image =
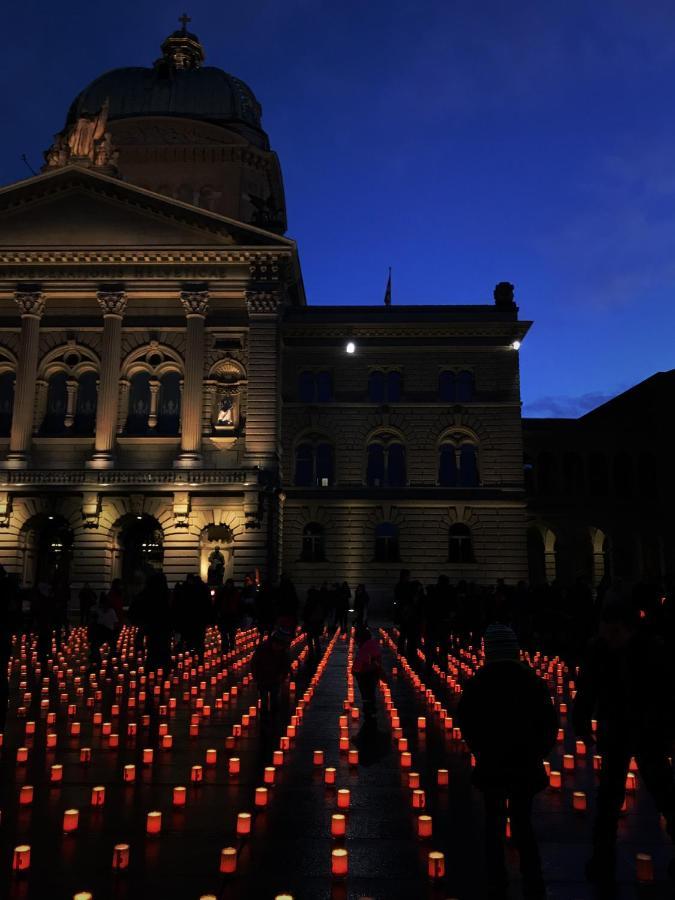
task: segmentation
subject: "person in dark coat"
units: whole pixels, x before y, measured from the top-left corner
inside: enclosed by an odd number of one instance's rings
[[[357,682],[363,703],[363,712],[364,728],[369,729],[375,728],[377,723],[376,714],[376,707],[377,689],[380,681],[385,679],[382,664],[382,652],[379,642],[366,625],[360,625],[356,628],[355,637],[357,648],[352,668],[354,677]]]
[[[258,644],[251,662],[251,670],[259,690],[261,702],[261,719],[266,722],[276,717],[278,709],[282,684],[286,679],[290,671],[290,658],[289,647],[292,636],[290,632],[282,628],[277,628],[270,637]]]
[[[508,882],[504,853],[506,818],[510,817],[512,839],[519,853],[524,896],[533,899],[546,897],[538,847],[531,820],[533,797],[548,784],[542,761],[554,744],[557,735],[558,719],[548,688],[529,666],[520,662],[519,646],[514,631],[506,625],[492,624],[485,633],[485,664],[465,685],[457,711],[456,720],[468,745],[477,759],[472,781],[484,793],[485,815],[485,837],[489,884],[492,897],[507,897]]]
[[[610,882],[614,879],[617,829],[631,757],[635,757],[641,777],[663,816],[671,839],[675,839],[675,778],[667,756],[675,734],[675,682],[671,657],[660,639],[641,628],[637,611],[625,602],[614,602],[602,609],[599,636],[591,643],[579,674],[572,721],[577,736],[589,744],[593,744],[592,717],[597,718],[597,742],[602,761],[593,834],[593,854],[586,867],[587,876],[591,881]],[[671,861],[669,869],[671,878],[675,877],[675,861]]]

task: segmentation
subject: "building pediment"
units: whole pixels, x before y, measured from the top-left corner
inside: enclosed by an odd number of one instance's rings
[[[126,183],[114,178],[74,166],[68,166],[18,183],[0,190],[0,247],[17,249],[111,247],[141,248],[184,247],[267,247],[287,250],[296,246],[292,240]]]

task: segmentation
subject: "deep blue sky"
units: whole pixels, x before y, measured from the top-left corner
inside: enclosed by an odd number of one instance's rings
[[[649,375],[675,366],[675,6],[671,0],[480,0],[333,0],[259,0],[253,3],[193,0],[186,7],[210,63],[247,80],[263,105],[263,123],[282,161],[291,235],[298,240],[310,303],[381,303],[388,265],[393,265],[394,303],[489,303],[496,281],[514,281],[522,315],[535,323],[521,350],[524,411],[534,415],[576,415]],[[184,7],[145,0],[57,4],[27,0],[5,10],[0,101],[0,183],[25,177],[23,151],[37,169],[75,94],[102,71],[119,66],[151,64]]]

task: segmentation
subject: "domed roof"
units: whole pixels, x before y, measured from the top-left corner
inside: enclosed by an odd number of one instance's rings
[[[75,98],[68,112],[67,123],[72,123],[84,115],[95,115],[108,99],[109,105],[108,120],[113,121],[129,117],[162,116],[186,117],[220,124],[239,123],[261,130],[261,108],[252,91],[244,82],[218,68],[200,66],[205,56],[197,36],[186,31],[184,21],[182,30],[174,32],[162,44],[162,56],[153,67],[133,67],[114,69],[95,79]]]

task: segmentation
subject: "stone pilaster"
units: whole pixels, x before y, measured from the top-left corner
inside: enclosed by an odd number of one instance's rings
[[[149,383],[150,397],[150,407],[147,427],[153,429],[157,427],[158,416],[158,409],[160,386],[160,380],[152,377]]]
[[[8,456],[5,465],[10,468],[24,468],[28,465],[33,428],[38,357],[40,320],[43,314],[45,306],[44,295],[39,291],[17,291],[14,296],[20,310],[22,323],[15,388],[13,412]]]
[[[120,388],[119,382],[120,377],[122,322],[126,306],[126,294],[123,290],[106,291],[102,290],[97,293],[97,299],[103,312],[103,335],[95,436],[95,452],[88,465],[94,468],[111,468],[114,464],[114,453],[117,429]]]
[[[77,379],[73,378],[69,378],[66,385],[67,399],[67,403],[64,424],[66,428],[72,427],[74,423],[76,410],[78,389],[79,385]]]
[[[202,425],[202,395],[203,383],[205,318],[208,311],[208,290],[182,291],[180,297],[186,316],[186,342],[183,387],[181,406],[181,453],[175,461],[174,466],[189,468],[201,465]]]
[[[278,457],[280,442],[280,392],[279,311],[281,296],[277,291],[248,291],[246,295],[249,317],[248,356],[248,402],[245,435],[246,451],[250,461],[262,465],[274,464]]]

